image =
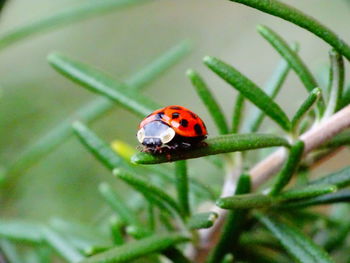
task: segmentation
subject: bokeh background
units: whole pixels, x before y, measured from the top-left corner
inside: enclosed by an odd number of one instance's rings
[[[311,34],[284,21],[257,11],[228,1],[198,0],[161,0],[133,6],[66,26],[28,39],[1,51],[0,57],[0,166],[4,168],[15,160],[26,147],[36,141],[75,111],[96,96],[61,76],[52,69],[45,58],[51,51],[58,51],[104,70],[119,79],[124,79],[182,40],[189,39],[193,44],[193,51],[145,89],[146,94],[162,104],[179,104],[194,110],[208,123],[209,133],[215,135],[216,129],[185,75],[187,68],[194,68],[201,72],[230,119],[236,92],[202,65],[202,58],[206,55],[216,56],[232,64],[257,83],[262,85],[266,82],[280,58],[271,47],[256,31],[256,24],[264,24],[277,31],[291,43],[295,41],[300,43],[301,55],[321,84],[325,85],[328,63],[328,46]],[[45,222],[54,216],[85,222],[94,221],[105,205],[97,192],[97,185],[103,181],[109,181],[127,198],[132,194],[124,185],[120,185],[111,178],[110,173],[91,156],[75,137],[72,137],[28,170],[22,173],[16,182],[1,190],[0,209],[0,218],[19,218]],[[86,2],[81,0],[9,0],[0,18],[0,35],[14,28]],[[306,1],[288,0],[286,2],[317,18],[350,43],[350,2],[343,0],[310,0]],[[90,126],[98,135],[108,141],[116,139],[124,140],[136,148],[135,134],[139,119],[125,111],[116,108]],[[299,80],[292,72],[277,100],[290,116],[305,97],[306,93]],[[192,160],[190,164],[191,173],[202,181],[215,184],[219,190],[222,175],[213,168],[198,164],[201,160]],[[315,173],[323,173],[349,164],[349,154],[346,150],[324,166],[317,169]],[[277,128],[266,120],[265,129],[272,131]]]

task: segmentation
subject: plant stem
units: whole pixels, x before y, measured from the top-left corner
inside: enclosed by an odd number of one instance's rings
[[[305,146],[304,150],[304,154],[308,153],[325,143],[333,137],[346,129],[350,127],[350,105],[349,105],[338,112],[322,123],[302,135],[300,139],[304,141]],[[284,149],[276,151],[252,168],[249,172],[252,178],[252,187],[255,189],[268,180],[282,165],[285,159],[285,153]],[[200,243],[207,249],[200,251],[198,250],[194,252],[200,258],[207,253],[209,249],[215,245],[227,212],[214,206],[211,210],[217,212],[219,216],[215,224],[212,228],[200,231]],[[232,195],[232,193],[236,186],[234,180],[233,181],[234,176],[231,176],[225,179],[222,196]]]
[[[305,143],[304,154],[308,153],[313,150],[317,148],[341,132],[350,127],[350,105],[349,105],[336,113],[328,119],[321,123],[317,126],[303,134],[300,138]],[[255,189],[259,186],[264,182],[281,167],[285,159],[285,155],[283,150],[278,150],[259,163],[250,170],[250,173],[252,177],[252,184]]]

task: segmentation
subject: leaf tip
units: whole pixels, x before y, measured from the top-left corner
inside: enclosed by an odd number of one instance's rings
[[[203,59],[203,61],[206,65],[207,63],[207,65],[212,63],[214,59],[214,57],[210,56],[205,56]]]
[[[192,79],[196,76],[196,72],[192,69],[188,69],[186,72],[187,77],[191,79]]]

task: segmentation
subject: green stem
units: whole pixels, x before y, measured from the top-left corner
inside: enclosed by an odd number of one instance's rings
[[[312,17],[303,13],[299,10],[286,4],[276,0],[231,0],[229,1],[240,3],[251,7],[272,15],[276,16],[293,23],[305,29],[319,37],[328,43],[349,60],[350,60],[350,46],[344,41],[335,33]]]

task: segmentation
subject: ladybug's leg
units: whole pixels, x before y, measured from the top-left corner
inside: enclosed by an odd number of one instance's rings
[[[191,147],[191,144],[190,143],[182,142],[181,143],[181,148],[186,149],[187,149]]]

